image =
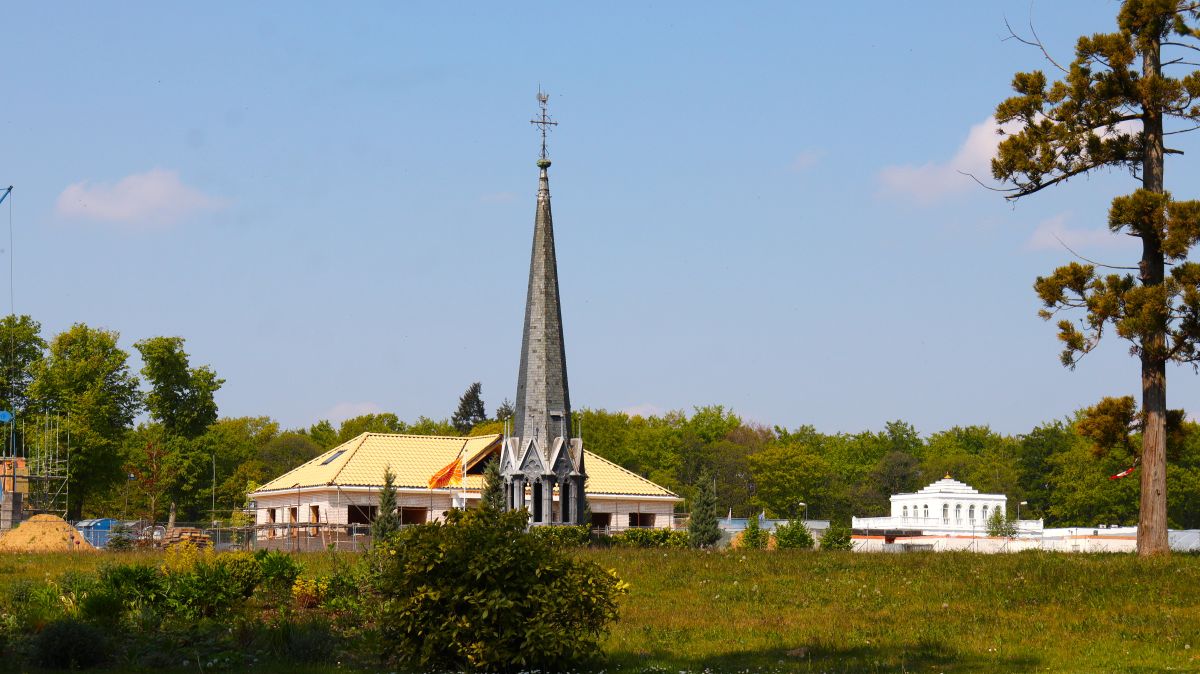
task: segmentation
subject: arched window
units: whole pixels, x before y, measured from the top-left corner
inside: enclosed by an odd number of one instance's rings
[[[926,520],[927,519],[929,518],[929,508],[927,504],[925,504],[923,510],[923,516]]]
[[[943,504],[943,508],[942,515],[944,525],[949,523],[949,504]]]
[[[982,520],[986,522],[988,519],[988,507],[989,506],[986,505],[982,506]]]
[[[961,504],[956,504],[955,509],[955,518],[956,522],[961,522]]]
[[[970,505],[968,512],[968,517],[970,522],[974,524],[975,516],[975,505]]]
[[[908,516],[908,506],[904,506],[902,510],[902,518],[907,520]]]

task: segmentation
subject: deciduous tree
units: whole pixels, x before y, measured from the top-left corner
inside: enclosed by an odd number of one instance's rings
[[[138,378],[129,370],[127,353],[118,347],[118,333],[78,323],[52,339],[46,357],[31,364],[30,400],[32,409],[61,416],[62,427],[70,431],[71,455],[68,479],[69,495],[68,516],[79,519],[88,499],[124,478],[120,448],[123,438],[141,407]]]

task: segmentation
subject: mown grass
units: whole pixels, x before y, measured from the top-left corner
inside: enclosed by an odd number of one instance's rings
[[[830,672],[915,671],[1044,671],[1115,672],[1200,671],[1200,556],[1175,555],[1165,559],[1141,560],[1131,555],[918,553],[898,555],[783,551],[738,551],[708,553],[685,550],[604,549],[578,551],[579,556],[613,569],[631,586],[605,644],[609,661],[599,666],[609,672],[671,671]],[[108,561],[151,561],[160,553],[137,552],[114,554],[0,554],[0,591],[16,580],[54,578],[68,571],[89,571]],[[300,555],[307,575],[327,573],[334,561],[328,553]],[[255,671],[275,671],[269,664]]]
[[[606,550],[585,552],[581,555],[616,571],[632,586],[606,644],[612,669],[646,671],[968,671],[1200,671],[1200,557],[1182,555],[1145,561],[1131,555],[918,553],[898,555],[780,551],[707,553],[691,551]]]

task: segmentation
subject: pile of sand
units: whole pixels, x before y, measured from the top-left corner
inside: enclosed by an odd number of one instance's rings
[[[92,552],[96,549],[84,538],[80,532],[60,517],[42,514],[33,516],[0,537],[0,552]]]

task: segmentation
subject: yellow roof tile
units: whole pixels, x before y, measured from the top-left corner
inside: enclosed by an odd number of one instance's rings
[[[364,433],[261,486],[257,492],[266,492],[318,486],[382,486],[384,469],[389,466],[396,477],[395,486],[407,488],[427,488],[429,477],[462,455],[465,459],[468,469],[490,454],[499,451],[501,438],[499,434],[470,437],[424,436],[370,433]],[[588,474],[587,493],[676,497],[670,491],[586,450],[585,467]],[[465,488],[471,492],[482,488],[482,475],[467,475]]]

